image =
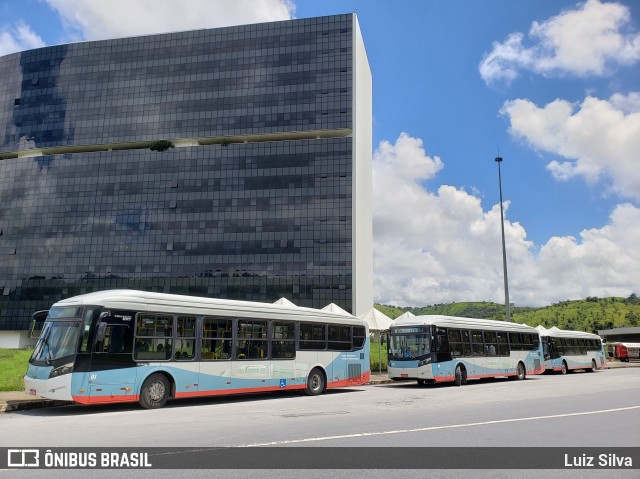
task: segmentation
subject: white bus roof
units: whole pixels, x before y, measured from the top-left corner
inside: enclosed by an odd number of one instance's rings
[[[299,307],[293,308],[287,305],[180,295],[140,291],[136,290],[108,290],[71,297],[55,303],[52,307],[92,305],[108,308],[138,311],[149,311],[161,313],[180,313],[198,315],[215,315],[267,319],[278,319],[316,321],[367,326],[365,322],[349,314],[338,314],[311,308]]]
[[[555,337],[564,338],[571,338],[594,339],[602,339],[598,335],[590,333],[580,331],[562,330],[555,327],[548,329],[541,326],[537,326],[536,328],[540,333],[541,336]]]
[[[511,322],[471,318],[437,315],[421,315],[423,316],[408,317],[401,319],[396,319],[393,324],[392,328],[400,326],[410,326],[433,325],[447,327],[477,329],[492,328],[490,329],[509,331],[533,333],[537,333],[536,329],[526,325]]]
[[[640,342],[619,342],[621,343],[616,343],[629,348],[640,348]]]

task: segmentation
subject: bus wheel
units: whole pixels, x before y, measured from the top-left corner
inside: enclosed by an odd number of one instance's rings
[[[523,364],[524,363],[519,362],[517,368],[517,376],[516,376],[518,380],[522,380],[526,379],[526,370]]]
[[[308,377],[305,392],[308,396],[309,395],[313,396],[321,394],[325,388],[325,382],[324,375],[319,368],[314,368],[310,373]]]
[[[592,358],[591,369],[588,371],[593,372],[594,372],[598,369],[597,366],[596,361],[593,359]]]
[[[561,369],[561,373],[564,375],[566,375],[569,371],[567,364],[565,361],[562,361]]]
[[[168,379],[162,374],[155,373],[148,377],[144,382],[142,386],[139,401],[140,404],[143,408],[148,409],[160,408],[164,406],[167,401],[169,395],[170,387]]]
[[[455,373],[455,378],[454,382],[456,386],[460,386],[466,384],[467,384],[467,374],[465,369],[459,364],[456,366]]]

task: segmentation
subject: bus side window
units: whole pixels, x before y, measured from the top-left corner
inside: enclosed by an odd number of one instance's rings
[[[436,337],[436,352],[447,353],[449,352],[449,342],[446,330],[442,331],[438,331]]]

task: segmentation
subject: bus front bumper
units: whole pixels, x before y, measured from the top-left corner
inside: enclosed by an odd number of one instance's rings
[[[418,361],[391,361],[388,366],[388,374],[390,378],[395,380],[412,379],[417,379],[432,380],[434,377],[432,368],[430,364],[419,367]]]
[[[66,374],[55,378],[45,379],[37,379],[24,375],[25,393],[30,395],[43,397],[49,399],[69,401],[73,401],[71,394],[71,384],[72,374]]]

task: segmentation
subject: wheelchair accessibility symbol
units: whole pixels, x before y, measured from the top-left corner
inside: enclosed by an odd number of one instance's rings
[[[281,388],[285,388],[286,386],[286,379],[280,379],[279,383],[279,387]]]

